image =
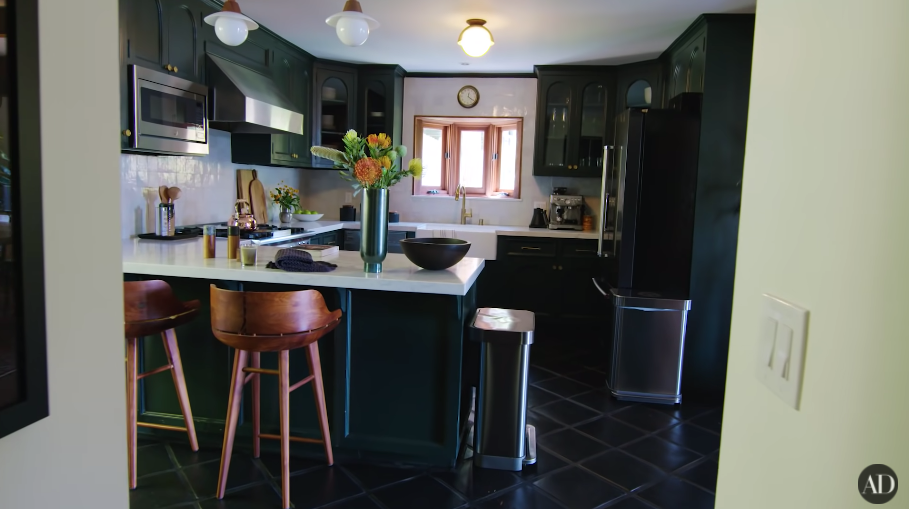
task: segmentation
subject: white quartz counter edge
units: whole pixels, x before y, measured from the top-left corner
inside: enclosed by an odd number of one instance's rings
[[[358,252],[343,251],[325,260],[339,265],[335,271],[324,273],[295,273],[265,268],[279,248],[260,245],[257,266],[244,267],[237,261],[227,259],[225,245],[219,242],[215,259],[202,259],[202,238],[175,241],[162,241],[131,239],[123,241],[123,273],[157,276],[182,277],[216,280],[267,283],[322,287],[449,295],[466,295],[485,266],[485,260],[477,258],[465,258],[452,268],[442,271],[426,271],[412,264],[403,254],[388,254],[382,274],[364,274],[362,261]]]
[[[469,225],[426,223],[410,223],[400,222],[389,224],[389,230],[395,231],[440,230],[467,231],[485,233],[492,233],[503,236],[534,237],[584,239],[597,239],[596,233],[587,231],[538,229],[526,227],[493,225]],[[343,229],[360,229],[360,222],[322,221],[315,222],[296,222],[283,224],[293,227],[303,227],[307,233],[320,234]]]

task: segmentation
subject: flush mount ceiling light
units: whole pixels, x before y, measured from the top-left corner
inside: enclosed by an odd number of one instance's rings
[[[378,21],[367,15],[363,14],[362,9],[358,0],[347,0],[342,12],[333,15],[326,19],[326,23],[330,26],[335,27],[337,36],[343,44],[350,46],[359,46],[365,43],[371,31],[377,29],[380,25]]]
[[[236,0],[225,0],[221,11],[211,14],[203,19],[205,22],[214,26],[216,35],[220,41],[229,46],[237,46],[243,43],[246,39],[250,30],[255,30],[259,28],[258,24],[247,16],[243,15]]]
[[[486,20],[480,19],[467,19],[468,27],[461,32],[458,41],[463,50],[468,56],[475,57],[483,56],[494,43],[491,32],[485,26]]]

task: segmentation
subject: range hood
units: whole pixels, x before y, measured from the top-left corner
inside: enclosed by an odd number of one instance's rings
[[[303,134],[303,115],[279,89],[271,78],[255,71],[215,55],[207,54],[206,59],[210,100],[209,109],[210,115],[209,124],[210,128],[238,133],[284,134],[284,133]]]

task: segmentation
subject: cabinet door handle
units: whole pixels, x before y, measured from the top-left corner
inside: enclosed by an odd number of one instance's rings
[[[168,64],[164,67],[169,71],[173,71],[173,66],[169,64]]]
[[[530,250],[539,251],[542,249],[538,247],[536,247],[522,246],[521,249],[524,250]]]
[[[132,134],[131,130],[127,129],[126,129],[121,132],[121,133],[123,136],[130,137]]]
[[[595,252],[595,250],[587,249],[576,249],[575,251],[579,253],[583,252],[586,253],[591,253]]]
[[[553,270],[557,270],[557,266],[555,265],[552,266]]]
[[[559,266],[558,269],[560,271],[564,270],[563,269],[563,266]]]
[[[173,72],[178,72],[178,67],[176,66],[173,67]]]
[[[336,245],[337,243],[333,241],[332,242],[328,242],[327,245]]]

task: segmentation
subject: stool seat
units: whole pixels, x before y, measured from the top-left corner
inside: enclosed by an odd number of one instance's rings
[[[328,464],[332,466],[333,460],[318,345],[317,340],[337,328],[342,316],[341,310],[329,311],[321,294],[314,290],[283,292],[239,292],[220,289],[211,284],[211,329],[217,339],[236,350],[234,361],[218,485],[216,494],[219,499],[224,497],[244,385],[252,381],[252,395],[253,457],[260,457],[260,438],[281,440],[282,486],[282,507],[290,508],[289,467],[289,441],[323,443]],[[289,394],[294,390],[311,381],[323,440],[290,436],[289,412]],[[262,434],[260,428],[260,381],[263,374],[279,376],[280,435]],[[292,385],[289,380],[289,350],[306,347],[310,375]],[[278,352],[278,370],[260,368],[262,352]]]
[[[124,329],[126,341],[128,451],[130,490],[137,487],[137,426],[186,432],[193,452],[199,449],[180,355],[174,328],[192,321],[198,314],[200,305],[198,300],[180,302],[166,282],[158,280],[124,282]],[[171,371],[185,423],[184,427],[138,422],[138,381],[146,377],[166,371]],[[143,373],[138,373],[138,350],[139,338],[161,334],[168,360],[168,364]]]

